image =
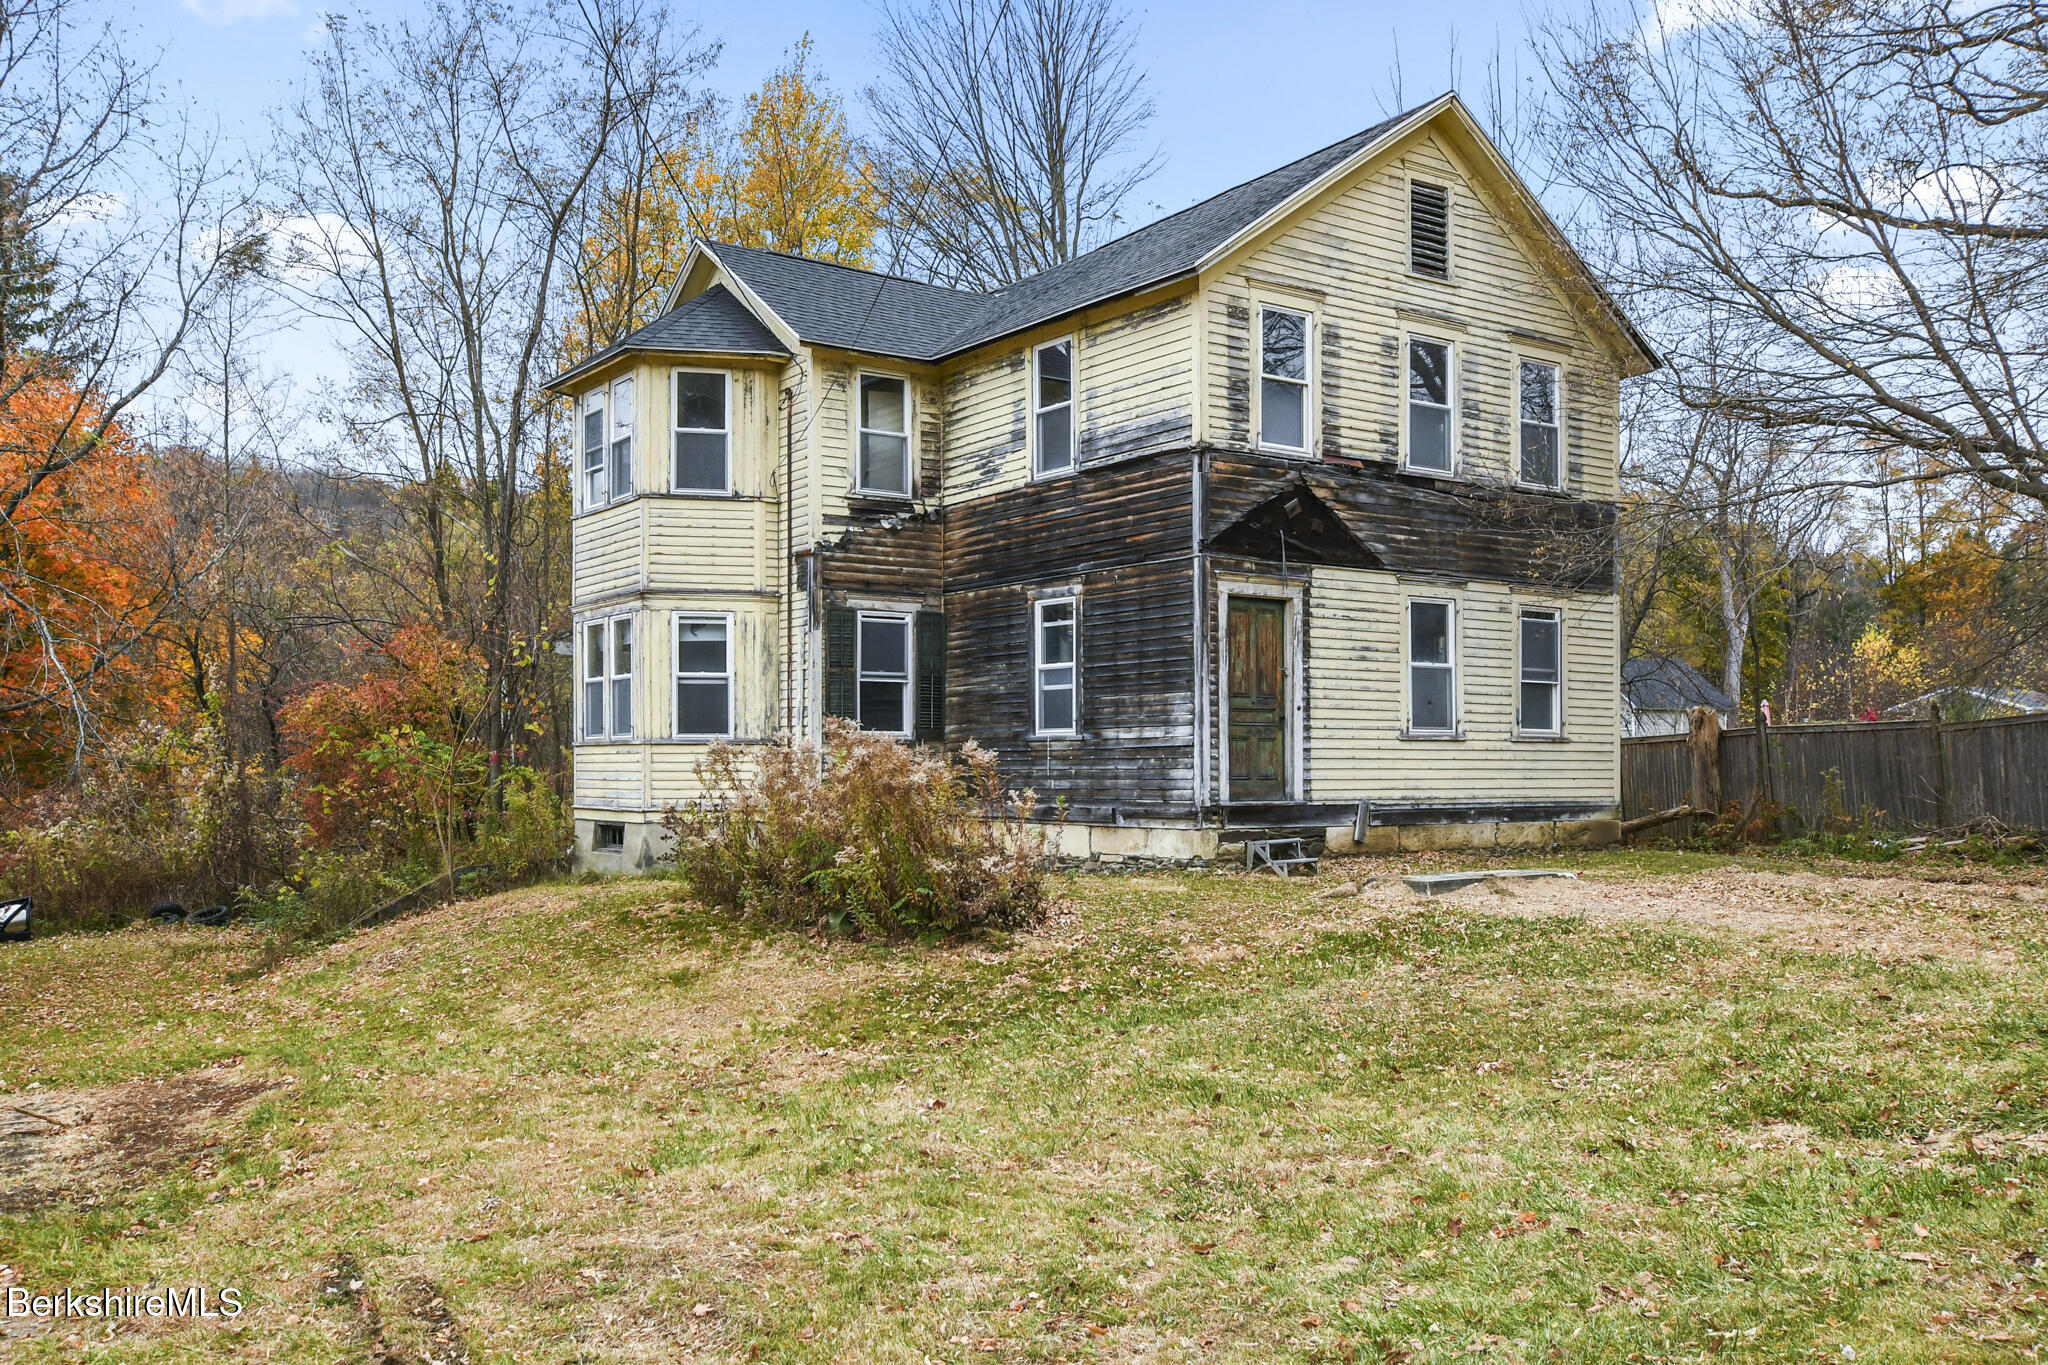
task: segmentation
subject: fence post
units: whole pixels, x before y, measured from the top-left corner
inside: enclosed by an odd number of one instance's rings
[[[1691,760],[1691,805],[1718,816],[1722,805],[1720,761],[1720,716],[1713,708],[1703,705],[1690,708],[1688,717],[1690,731],[1688,744]]]
[[[1939,702],[1929,702],[1929,737],[1932,746],[1935,790],[1935,828],[1946,829],[1951,826],[1953,814],[1949,755],[1942,724]]]

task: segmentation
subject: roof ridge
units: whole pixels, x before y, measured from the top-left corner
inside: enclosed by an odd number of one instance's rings
[[[1381,120],[1244,180],[1222,188],[1178,210],[1132,228],[1091,248],[1087,251],[1015,281],[991,293],[989,297],[998,298],[1009,291],[1051,272],[1074,264],[1093,254],[1136,234],[1167,224],[1184,215],[1193,213],[1216,200],[1270,176],[1275,176],[1407,117],[1441,98],[1440,94],[1429,100]]]

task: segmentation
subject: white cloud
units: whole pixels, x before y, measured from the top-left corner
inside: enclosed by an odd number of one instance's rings
[[[1852,316],[1877,314],[1891,310],[1904,300],[1904,292],[1897,277],[1891,273],[1871,266],[1845,263],[1830,268],[1820,279],[1817,290],[1820,300],[1835,312]]]
[[[126,216],[130,206],[126,196],[116,192],[89,192],[78,196],[50,219],[51,224],[61,230],[105,222]]]
[[[1637,42],[1646,49],[1654,51],[1671,39],[1689,30],[1751,19],[1756,13],[1754,0],[1655,0],[1650,11],[1643,16],[1637,35]]]
[[[203,22],[215,26],[227,26],[243,21],[296,16],[299,12],[298,0],[182,0],[183,7]]]

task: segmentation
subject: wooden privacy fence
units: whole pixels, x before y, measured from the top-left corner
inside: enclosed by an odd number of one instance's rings
[[[1810,828],[1844,817],[1866,824],[1893,828],[1948,828],[1990,818],[2012,828],[2048,831],[2048,714],[2007,719],[1941,724],[1918,721],[1773,726],[1766,729],[1771,796]],[[1693,798],[1693,765],[1686,735],[1625,739],[1622,745],[1623,819],[1633,818],[1689,803]],[[1758,784],[1758,748],[1753,726],[1722,731],[1718,742],[1722,801],[1750,802]]]

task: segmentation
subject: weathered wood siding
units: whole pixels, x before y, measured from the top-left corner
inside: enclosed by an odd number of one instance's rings
[[[1580,591],[1614,591],[1615,510],[1612,504],[1526,493],[1497,486],[1470,485],[1413,476],[1377,466],[1305,465],[1279,457],[1218,451],[1209,456],[1205,475],[1207,532],[1215,537],[1241,516],[1293,484],[1304,485],[1333,510],[1390,571],[1457,579],[1478,578],[1545,584]]]
[[[1493,481],[1512,479],[1516,465],[1516,376],[1521,357],[1562,364],[1569,491],[1601,500],[1617,496],[1618,362],[1585,328],[1545,271],[1492,212],[1464,169],[1438,141],[1425,132],[1380,158],[1277,231],[1205,273],[1203,433],[1214,443],[1242,447],[1253,445],[1254,315],[1259,303],[1310,311],[1316,319],[1316,453],[1326,459],[1399,460],[1405,387],[1405,339],[1414,334],[1454,345],[1453,405],[1462,475]],[[1452,263],[1449,281],[1417,276],[1408,271],[1407,196],[1411,176],[1448,186],[1451,192]]]
[[[1307,800],[1325,803],[1370,799],[1377,804],[1456,801],[1515,803],[1554,800],[1618,802],[1617,636],[1613,596],[1536,591],[1477,581],[1461,584],[1415,582],[1390,573],[1319,567],[1309,572],[1307,653]],[[1457,739],[1406,739],[1405,604],[1413,596],[1457,602],[1456,655]],[[1562,613],[1565,650],[1563,738],[1517,738],[1517,620],[1523,607],[1557,608]]]
[[[872,525],[910,510],[923,511],[935,505],[940,495],[939,453],[944,439],[945,395],[931,367],[892,359],[870,359],[834,350],[811,348],[810,355],[813,366],[807,429],[802,439],[818,501],[814,536],[827,539],[851,527]],[[910,458],[913,462],[912,495],[908,498],[862,493],[855,491],[859,375],[863,373],[907,379],[911,411],[908,416]]]
[[[1108,820],[1113,814],[1186,814],[1193,810],[1194,689],[1191,470],[1187,455],[1145,457],[1021,487],[948,508],[945,532],[949,742],[975,739],[993,751],[1012,780],[1032,785],[1046,802],[1064,796],[1078,819]],[[1073,591],[1079,596],[1080,738],[1033,738],[1030,622],[1034,598],[1053,591]]]
[[[579,650],[583,620],[631,612],[635,620],[634,742],[575,745],[573,804],[579,812],[650,811],[697,794],[694,766],[708,746],[674,741],[672,648],[675,611],[732,614],[733,730],[739,740],[762,740],[778,728],[785,551],[781,389],[787,384],[803,389],[805,366],[774,366],[705,359],[702,363],[663,356],[624,363],[602,376],[605,385],[630,370],[635,379],[635,496],[578,514],[572,528],[572,595]],[[672,374],[680,366],[729,370],[732,492],[724,495],[677,494],[669,490]],[[580,676],[576,693],[577,733],[582,731]]]
[[[1078,459],[1085,465],[1186,448],[1194,438],[1194,293],[1184,286],[1181,291],[1116,302],[949,362],[945,369],[945,494],[949,501],[979,498],[1030,483],[1032,466],[1029,358],[1035,346],[1064,337],[1075,339],[1074,416]]]

